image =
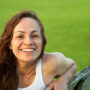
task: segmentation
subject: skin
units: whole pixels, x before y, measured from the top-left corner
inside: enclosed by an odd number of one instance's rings
[[[40,31],[40,27],[36,21],[34,19],[30,18],[23,18],[16,26],[14,30],[13,37],[11,41],[10,48],[13,52],[16,57],[17,57],[17,62],[18,60],[19,66],[20,64],[22,68],[23,67],[27,66],[28,61],[30,65],[31,64],[37,59],[37,58],[40,54],[42,45],[42,40]],[[36,49],[33,51],[21,51],[25,49]]]
[[[47,86],[46,90],[68,90],[68,84],[70,81],[70,79],[71,81],[76,71],[76,65],[75,64],[71,66],[65,73],[60,76],[59,76],[57,80],[51,83]]]
[[[14,29],[13,38],[12,38],[10,46],[9,46],[10,48],[13,52],[17,59],[18,63],[18,68],[17,68],[19,79],[19,87],[24,87],[29,85],[30,84],[31,84],[35,77],[35,75],[33,75],[32,79],[30,78],[31,76],[31,72],[34,66],[35,66],[35,61],[40,54],[41,52],[42,44],[42,40],[41,36],[40,27],[37,22],[38,21],[33,20],[35,19],[29,18],[23,18],[16,26]],[[34,51],[25,51],[26,49],[29,50],[30,50],[30,49]],[[29,79],[31,80],[27,82],[29,83],[24,83]],[[35,69],[33,70],[34,72],[35,70]]]
[[[37,21],[31,18],[27,17],[28,18],[23,18],[16,26],[14,29],[12,41],[11,39],[11,43],[9,47],[12,51],[15,56],[16,56],[18,63],[17,71],[18,73],[19,79],[19,83],[18,87],[20,88],[24,88],[32,84],[35,78],[35,73],[32,75],[33,72],[35,72],[36,68],[33,67],[37,65],[36,64],[37,59],[41,52],[42,46],[42,39],[40,29],[41,29]],[[56,52],[52,53],[44,53],[44,56],[42,58],[42,72],[44,81],[46,86],[47,86],[47,90],[51,90],[48,88],[52,87],[55,88],[59,88],[59,89],[55,89],[57,90],[61,89],[60,88],[60,86],[59,87],[55,84],[60,84],[60,81],[64,81],[63,82],[66,80],[68,83],[70,80],[70,78],[74,75],[74,71],[72,74],[70,71],[70,70],[73,71],[73,70],[75,71],[76,70],[72,69],[73,65],[75,65],[74,61],[70,59],[65,57],[62,53]],[[52,84],[53,80],[53,78],[57,76],[57,75],[60,76],[58,80]],[[62,85],[66,85],[67,87],[67,83],[66,83]],[[70,76],[69,74],[70,72]],[[65,80],[64,79],[65,77]]]
[[[50,83],[54,82],[53,81],[53,77],[54,79],[57,75],[58,76],[62,79],[63,83],[64,81],[68,83],[70,81],[74,74],[76,69],[75,66],[76,66],[74,62],[75,61],[70,60],[72,59],[66,58],[63,54],[56,52],[52,53],[46,53],[46,57],[47,58],[43,59],[43,66],[42,64],[43,69],[41,69],[45,72],[43,72],[44,80],[47,87]],[[57,81],[56,82],[57,84]]]

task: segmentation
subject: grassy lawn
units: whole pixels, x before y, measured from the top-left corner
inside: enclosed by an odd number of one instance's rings
[[[85,67],[89,65],[90,65],[90,0],[0,0],[0,33],[2,33],[5,24],[8,19],[14,14],[19,11],[23,9],[31,9],[35,11],[38,15],[43,23],[45,28],[45,32],[47,39],[46,53],[47,52],[57,52],[57,51],[61,52],[66,56],[71,58],[74,59],[77,65],[77,71],[79,71]]]

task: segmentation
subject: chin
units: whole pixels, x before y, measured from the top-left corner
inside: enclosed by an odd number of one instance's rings
[[[35,61],[37,59],[31,58],[26,58],[22,60],[25,62],[30,62],[28,63],[32,62],[31,63]]]

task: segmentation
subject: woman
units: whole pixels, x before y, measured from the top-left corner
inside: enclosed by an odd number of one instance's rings
[[[74,75],[76,67],[75,63],[71,59],[67,58],[62,54],[58,52],[50,53],[45,53],[44,51],[46,43],[46,39],[44,33],[44,28],[41,22],[37,16],[33,11],[28,10],[24,10],[19,12],[8,21],[7,23],[0,39],[0,88],[3,90],[46,90],[44,89],[50,90],[50,88],[54,89],[56,88],[60,88],[55,90],[57,90],[61,89],[62,90],[66,90],[67,88],[68,83]],[[60,76],[60,78],[55,82],[53,82],[53,80],[56,76]],[[55,84],[59,84],[59,86],[57,85]],[[63,89],[64,88],[66,89]]]

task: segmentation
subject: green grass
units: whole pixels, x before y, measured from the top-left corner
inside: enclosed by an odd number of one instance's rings
[[[58,51],[64,53],[64,55],[73,59],[74,59],[77,65],[77,71],[79,71],[89,65],[90,65],[90,0],[0,0],[0,33],[2,33],[4,28],[4,26],[7,20],[14,14],[19,11],[23,9],[31,9],[35,11],[38,15],[43,23],[45,28],[45,33],[47,38],[47,42],[46,51],[49,52],[56,52]]]
[[[14,14],[19,11],[23,9],[31,9],[35,11],[38,15],[43,23],[45,28],[45,33],[47,38],[47,42],[46,51],[49,52],[56,52],[58,51],[64,53],[64,55],[73,59],[74,59],[77,65],[77,72],[89,65],[90,65],[90,0],[0,0],[0,33],[2,33],[4,28],[4,26],[7,20]],[[90,88],[88,89],[90,90]]]

